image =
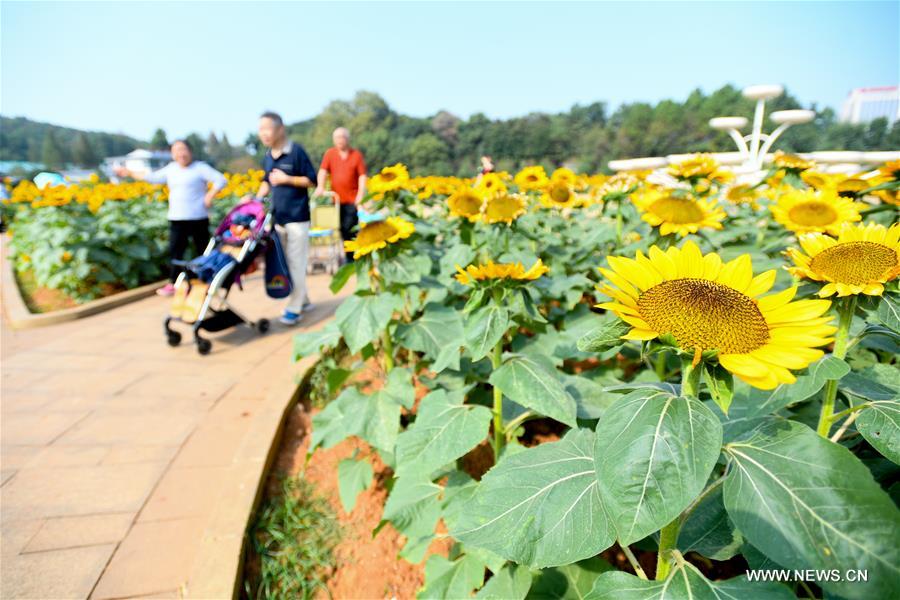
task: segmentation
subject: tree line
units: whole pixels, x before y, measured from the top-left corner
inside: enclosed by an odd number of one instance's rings
[[[577,105],[561,113],[535,113],[508,119],[491,119],[480,112],[464,119],[444,110],[428,117],[413,117],[396,112],[376,93],[360,91],[350,100],[333,100],[316,117],[288,125],[289,137],[303,144],[316,161],[331,144],[331,132],[340,125],[351,130],[352,143],[364,152],[371,171],[402,161],[414,173],[470,176],[477,172],[480,155],[492,155],[498,168],[511,171],[531,163],[553,168],[563,165],[585,172],[603,171],[612,159],[694,152],[734,150],[729,134],[710,129],[708,119],[718,116],[752,116],[755,103],[743,97],[739,89],[728,84],[708,95],[697,89],[683,101],[665,100],[655,103],[627,103],[611,112],[605,102]],[[0,132],[0,160],[28,160],[56,168],[68,164],[94,168],[105,156],[125,154],[137,146],[166,149],[169,142],[163,129],[158,129],[148,144],[124,135],[80,131],[27,120],[2,117]],[[778,142],[778,148],[791,152],[823,150],[900,150],[900,121],[890,126],[885,118],[858,125],[839,123],[832,108],[821,109],[812,123],[790,128]],[[229,138],[211,133],[204,137],[195,132],[187,136],[197,158],[233,172],[260,165],[263,149],[255,135],[249,134],[242,145],[233,145]],[[767,104],[768,112],[805,107],[788,92]]]

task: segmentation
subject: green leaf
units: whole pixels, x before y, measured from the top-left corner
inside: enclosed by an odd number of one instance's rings
[[[348,430],[345,418],[345,407],[356,405],[366,402],[366,398],[356,387],[348,387],[335,400],[331,402],[320,412],[312,416],[312,436],[308,453],[312,454],[317,447],[330,448],[354,433]]]
[[[600,574],[615,569],[612,565],[600,557],[594,557],[573,563],[541,570],[534,578],[528,598],[534,600],[582,600],[591,590],[595,581]]]
[[[403,477],[396,480],[384,508],[382,522],[389,521],[397,531],[406,536],[407,542],[400,555],[415,564],[421,561],[434,535],[435,528],[441,515],[441,504],[438,499],[443,488],[429,480],[421,477]]]
[[[743,542],[743,538],[730,522],[724,506],[722,486],[718,485],[701,500],[684,521],[679,532],[677,547],[683,554],[693,550],[708,558],[721,561],[728,560],[740,552]]]
[[[756,430],[744,441],[728,444],[725,449],[731,463],[724,487],[725,506],[734,524],[749,542],[776,562],[789,569],[864,569],[868,571],[868,582],[817,582],[824,588],[846,598],[886,598],[892,596],[900,583],[900,554],[897,543],[900,538],[900,512],[889,497],[874,480],[870,472],[850,451],[819,436],[810,428],[797,422],[783,421]]]
[[[431,258],[426,254],[402,254],[391,260],[382,262],[379,266],[379,270],[387,283],[392,284],[412,284],[418,282],[431,271]]]
[[[458,369],[459,361],[458,349],[465,343],[463,337],[463,323],[459,312],[450,307],[434,303],[425,306],[424,313],[409,324],[402,324],[397,327],[396,336],[400,344],[411,350],[422,352],[434,362],[446,351],[452,350],[456,353],[449,356],[456,356],[455,364],[448,365]]]
[[[621,339],[623,335],[627,334],[630,330],[632,326],[617,318],[607,322],[592,330],[579,339],[577,343],[578,350],[585,352],[599,353],[624,344],[625,340]]]
[[[412,473],[428,474],[464,455],[486,438],[491,418],[491,411],[485,406],[464,404],[468,388],[449,392],[440,389],[426,395],[420,402],[415,423],[399,436],[396,450],[398,475],[403,476]]]
[[[355,506],[358,494],[368,488],[372,480],[373,470],[368,460],[343,459],[338,465],[338,477],[340,501],[344,509],[348,514],[352,512]]]
[[[338,326],[346,341],[351,353],[357,353],[367,344],[371,342],[381,335],[390,320],[394,310],[398,309],[401,303],[400,298],[394,294],[386,293],[375,295],[351,295],[336,309],[335,318]]]
[[[493,303],[489,303],[470,314],[464,326],[464,336],[468,351],[473,361],[479,360],[488,354],[501,339],[509,327],[509,314],[507,310]]]
[[[323,347],[330,348],[334,347],[341,339],[341,334],[335,322],[331,321],[324,327],[318,330],[295,335],[293,340],[294,346],[294,361],[307,356],[321,352]]]
[[[720,365],[712,365],[708,363],[704,363],[703,376],[709,393],[713,400],[723,413],[727,415],[729,407],[732,401],[734,389],[734,382],[732,374]]]
[[[620,543],[631,544],[661,529],[681,513],[703,489],[720,454],[722,441],[722,427],[718,418],[705,405],[695,398],[673,396],[665,392],[644,389],[632,392],[611,406],[598,424],[594,453],[597,477],[606,511],[615,527]]]
[[[856,428],[870,444],[884,456],[896,464],[900,464],[900,402],[893,400],[872,402],[868,408],[862,409],[860,414],[856,421]]]
[[[572,429],[561,441],[543,444],[506,457],[485,475],[451,533],[457,539],[466,544],[490,550],[509,560],[532,567],[557,566],[593,556],[612,545],[616,536],[602,506],[592,459],[593,431]]]
[[[485,586],[476,594],[476,598],[487,600],[524,600],[527,595],[532,583],[532,576],[527,568],[516,565],[505,565],[498,573],[494,574]]]
[[[563,373],[562,380],[566,390],[576,402],[576,417],[583,419],[596,419],[601,418],[604,412],[616,401],[621,398],[621,394],[607,392],[602,384],[583,376],[575,375],[570,375]]]
[[[857,373],[851,373],[842,379],[839,386],[842,391],[867,400],[878,401],[897,399],[900,395],[900,391],[893,381],[884,376],[879,377],[882,365],[874,365]],[[883,365],[886,369],[896,373],[896,367]]]
[[[481,586],[484,578],[484,566],[475,558],[465,554],[453,562],[439,555],[431,555],[425,565],[425,585],[417,594],[418,599],[457,599],[470,597],[473,590]]]
[[[583,600],[729,600],[733,599],[774,600],[796,600],[796,596],[785,585],[769,582],[750,582],[744,576],[718,582],[709,581],[690,563],[684,562],[673,568],[665,581],[643,580],[622,571],[604,573],[597,578],[593,588]]]
[[[341,266],[334,275],[329,285],[329,289],[333,294],[337,294],[344,287],[356,270],[356,262],[348,262]]]
[[[572,427],[576,427],[576,406],[575,401],[565,388],[556,369],[534,356],[514,355],[499,368],[492,373],[488,382],[499,389],[511,400],[542,415],[555,419]]]
[[[894,296],[890,294],[884,294],[880,302],[876,312],[876,316],[881,323],[890,329],[896,332],[900,332],[900,301]]]

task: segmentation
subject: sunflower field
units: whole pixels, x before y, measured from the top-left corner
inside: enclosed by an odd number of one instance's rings
[[[663,172],[584,176],[562,168],[550,173],[538,166],[466,180],[438,177],[411,178],[402,164],[387,168],[371,179],[369,192],[385,219],[364,225],[346,248],[357,257],[334,276],[333,291],[355,278],[356,288],[324,329],[295,337],[296,357],[319,353],[346,357],[326,374],[332,400],[314,416],[310,453],[353,436],[364,440],[393,471],[382,520],[406,536],[401,558],[419,564],[435,537],[454,540],[450,556],[428,555],[422,598],[796,598],[890,598],[900,589],[900,371],[896,362],[900,348],[900,226],[897,222],[900,163],[855,177],[824,173],[799,157],[780,155],[758,182],[742,182],[707,155],[698,155]],[[341,496],[351,498],[371,483],[371,466],[355,457],[339,465]],[[790,574],[785,582],[749,580],[746,569],[818,570],[820,589]]]
[[[60,291],[78,301],[87,301],[102,295],[105,285],[117,289],[128,289],[158,280],[167,272],[168,252],[167,190],[166,186],[139,182],[117,183],[102,182],[95,176],[83,183],[39,188],[29,181],[23,181],[9,191],[9,199],[2,204],[4,222],[8,223],[10,255],[17,272],[30,271],[39,286]],[[210,212],[211,223],[217,223],[246,193],[256,193],[262,177],[262,171],[255,170],[244,174],[226,174],[227,184],[219,194]]]

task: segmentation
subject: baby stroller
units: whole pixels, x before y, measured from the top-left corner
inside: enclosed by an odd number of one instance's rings
[[[235,309],[228,301],[228,294],[233,284],[240,286],[240,276],[254,271],[256,258],[264,251],[271,229],[271,216],[262,202],[251,200],[240,204],[231,210],[216,230],[202,256],[189,261],[174,261],[182,270],[175,282],[176,289],[169,315],[165,318],[164,327],[169,346],[177,346],[181,342],[182,334],[170,327],[174,320],[192,325],[193,335],[199,354],[204,355],[210,353],[212,343],[199,335],[201,330],[216,332],[244,323],[264,334],[269,328],[269,321],[265,319],[253,322]]]

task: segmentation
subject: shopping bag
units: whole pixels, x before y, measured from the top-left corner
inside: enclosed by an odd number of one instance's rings
[[[278,299],[288,297],[292,290],[293,286],[285,255],[278,235],[273,232],[266,247],[265,264],[265,286],[266,292],[269,297]]]

